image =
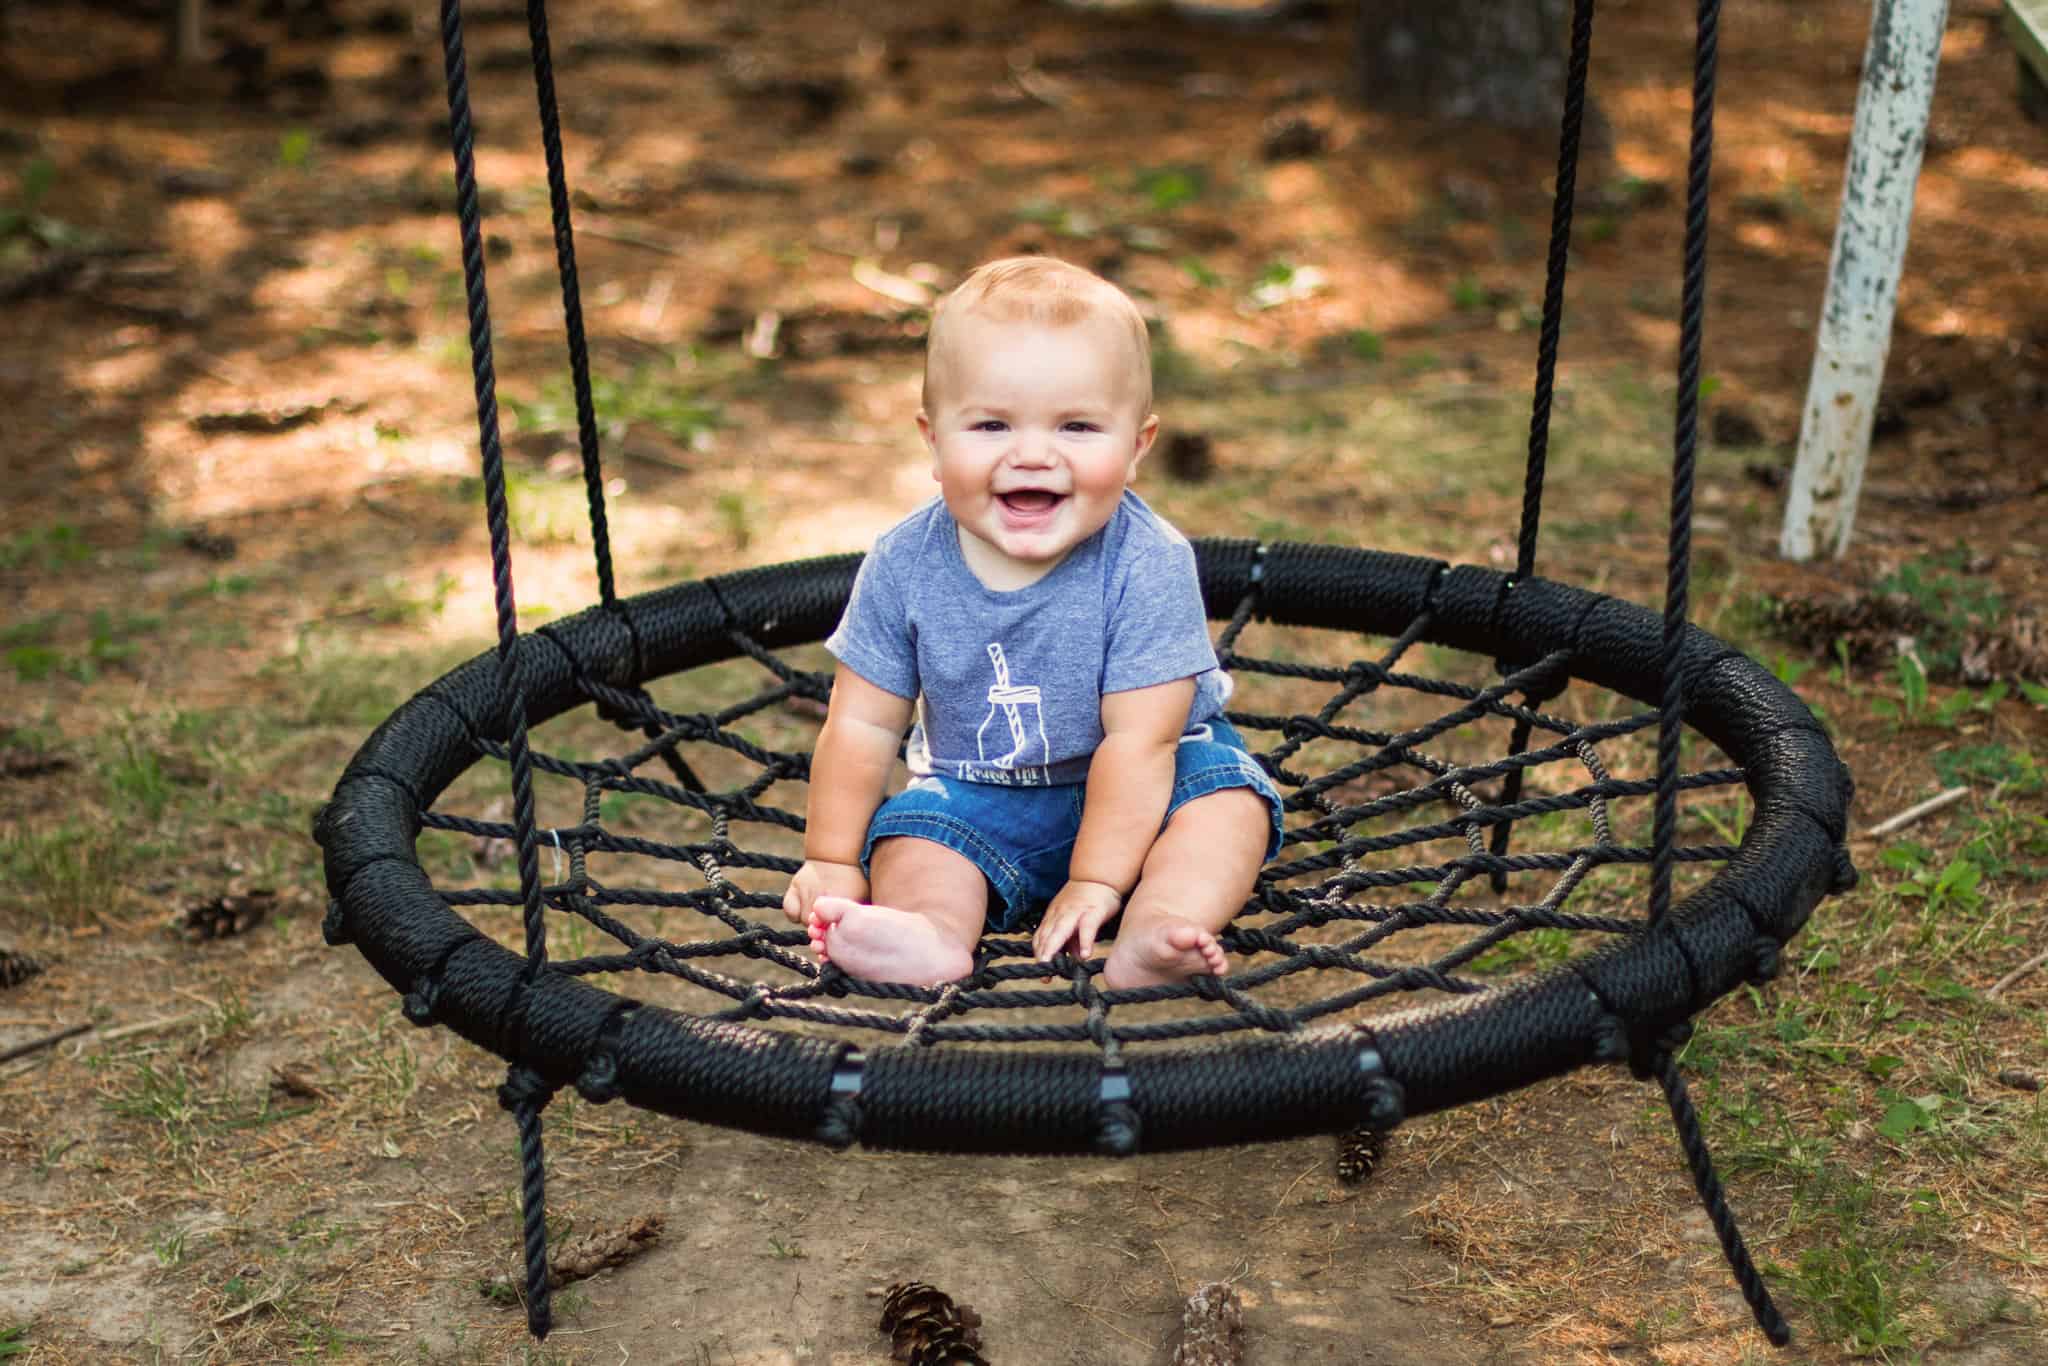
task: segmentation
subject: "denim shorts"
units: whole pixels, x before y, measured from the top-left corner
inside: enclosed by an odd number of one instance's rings
[[[994,892],[986,928],[1003,933],[1035,921],[1067,881],[1070,856],[1080,829],[1085,783],[1030,787],[1009,787],[930,776],[914,779],[906,790],[885,802],[872,818],[860,862],[867,872],[876,841],[903,835],[930,840],[965,856],[982,871]],[[1272,824],[1265,857],[1270,859],[1280,846],[1283,802],[1276,787],[1247,751],[1235,729],[1219,717],[1190,731],[1178,742],[1174,783],[1166,819],[1187,802],[1232,787],[1250,788],[1266,801]]]

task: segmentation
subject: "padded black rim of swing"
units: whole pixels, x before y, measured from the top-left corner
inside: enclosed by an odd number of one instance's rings
[[[480,754],[470,734],[503,740],[497,656],[486,653],[442,677],[396,711],[363,743],[316,822],[332,897],[325,930],[332,942],[351,942],[407,1000],[416,1023],[438,1022],[555,1086],[690,1119],[833,1144],[936,1151],[1125,1152],[1255,1142],[1398,1121],[1507,1092],[1600,1060],[1645,1068],[1660,1041],[1730,989],[1774,971],[1778,951],[1823,897],[1854,877],[1843,852],[1850,777],[1807,707],[1755,661],[1694,626],[1676,656],[1688,723],[1742,766],[1756,810],[1736,855],[1662,920],[1561,967],[1481,995],[1245,1042],[1123,1054],[855,1045],[647,1006],[551,970],[526,985],[526,962],[449,909],[414,859],[420,813]],[[1207,539],[1195,541],[1209,614],[1221,619],[1256,587],[1259,617],[1282,624],[1395,636],[1428,612],[1427,641],[1497,658],[1530,659],[1568,649],[1570,676],[1655,706],[1661,697],[1662,619],[1644,608],[1589,590],[1407,555],[1333,547]],[[835,625],[861,557],[844,554],[682,584],[599,607],[520,636],[520,674],[534,725],[585,702],[578,675],[623,687],[737,656],[734,630],[770,649],[821,640]]]

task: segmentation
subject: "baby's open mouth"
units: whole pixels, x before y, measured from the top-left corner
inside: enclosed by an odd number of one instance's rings
[[[1007,509],[1020,514],[1032,514],[1047,511],[1060,501],[1061,495],[1045,490],[1031,490],[1027,489],[998,494],[998,499]]]

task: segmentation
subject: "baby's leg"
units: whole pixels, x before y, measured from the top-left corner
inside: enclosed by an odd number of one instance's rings
[[[877,840],[870,861],[872,906],[837,897],[819,897],[809,919],[810,938],[820,957],[838,964],[848,975],[867,980],[932,985],[965,977],[973,968],[973,954],[986,913],[988,885],[980,869],[964,856],[940,844],[920,838],[899,836]]]
[[[1264,798],[1247,787],[1219,789],[1177,808],[1148,855],[1139,882],[1128,901],[1101,979],[1104,986],[1118,988],[1174,982],[1205,973],[1222,974],[1228,963],[1215,935],[1242,909],[1262,865],[1271,829],[1270,810]]]

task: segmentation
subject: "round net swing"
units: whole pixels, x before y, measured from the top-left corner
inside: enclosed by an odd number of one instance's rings
[[[543,4],[529,10],[601,595],[594,607],[530,633],[517,632],[459,6],[444,0],[442,18],[500,646],[425,687],[363,743],[316,822],[331,892],[326,937],[355,945],[397,991],[415,1024],[444,1024],[510,1064],[500,1097],[522,1133],[529,1327],[549,1330],[540,1111],[558,1089],[771,1135],[929,1151],[1129,1154],[1374,1128],[1514,1090],[1591,1063],[1622,1063],[1662,1084],[1699,1190],[1757,1320],[1774,1342],[1788,1337],[1728,1213],[1673,1057],[1695,1015],[1742,982],[1765,979],[1818,900],[1854,881],[1843,842],[1851,784],[1817,720],[1768,671],[1685,620],[1717,4],[1701,3],[1667,595],[1662,614],[1533,573],[1592,5],[1577,0],[1517,571],[1513,574],[1372,550],[1214,539],[1195,542],[1219,656],[1238,684],[1228,715],[1286,796],[1287,832],[1244,910],[1223,935],[1230,970],[1173,986],[1107,990],[1099,960],[1032,961],[1028,935],[985,937],[968,977],[933,988],[866,982],[817,962],[779,908],[799,861],[809,755],[832,679],[820,642],[838,621],[860,557],[849,555],[756,569],[623,598],[614,591]],[[461,885],[487,841],[516,850],[517,886]]]

